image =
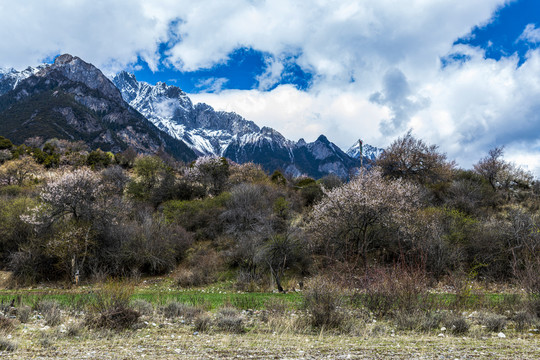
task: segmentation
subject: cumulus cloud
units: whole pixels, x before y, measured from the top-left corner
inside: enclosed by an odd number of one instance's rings
[[[536,28],[534,24],[528,24],[518,39],[524,41],[536,44],[536,43],[540,43],[540,29]]]
[[[380,129],[383,134],[394,134],[405,129],[412,115],[420,109],[429,105],[429,98],[414,96],[412,91],[404,74],[398,69],[391,69],[383,76],[383,91],[374,93],[370,96],[369,100],[380,105],[387,106],[392,112],[392,118],[382,121],[380,125]]]
[[[532,167],[540,175],[538,134],[540,129],[538,99],[540,95],[540,56],[537,50],[531,49],[522,63],[513,55],[498,60],[486,59],[483,50],[464,45],[453,45],[455,40],[468,34],[473,27],[488,24],[497,9],[511,2],[507,0],[482,0],[457,2],[453,0],[416,0],[405,2],[391,0],[287,1],[231,0],[227,1],[199,0],[118,0],[113,2],[102,0],[29,0],[0,2],[0,65],[20,68],[35,64],[58,53],[67,52],[77,55],[108,71],[128,68],[142,58],[154,70],[162,66],[171,66],[183,71],[206,69],[227,62],[231,53],[241,47],[250,48],[268,55],[266,70],[257,77],[258,90],[223,90],[224,79],[209,79],[200,85],[201,90],[214,93],[193,94],[194,100],[206,102],[218,109],[235,111],[259,124],[274,127],[289,138],[313,140],[322,132],[345,149],[360,137],[376,146],[387,146],[402,129],[412,128],[414,133],[431,143],[436,143],[462,166],[469,166],[485,154],[490,147],[506,145],[507,155]],[[275,86],[287,70],[286,58],[293,58],[295,63],[313,76],[306,92],[288,85]],[[530,23],[517,41],[540,43],[539,29]],[[455,53],[462,61],[450,61],[442,66],[440,59]],[[158,50],[164,43],[166,49],[163,57]]]
[[[227,78],[222,78],[210,77],[212,78],[203,79],[198,81],[195,85],[195,87],[199,88],[201,91],[206,92],[220,92],[223,88],[225,84],[229,81]]]

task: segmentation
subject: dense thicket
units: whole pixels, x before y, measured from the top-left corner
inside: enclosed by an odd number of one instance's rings
[[[214,280],[216,271],[231,269],[236,276],[237,287],[247,289],[271,280],[280,291],[286,288],[288,279],[301,280],[306,274],[345,269],[353,276],[368,273],[373,266],[398,264],[423,271],[435,280],[456,273],[498,281],[517,281],[531,288],[540,288],[536,275],[540,270],[540,185],[529,173],[504,160],[502,148],[493,149],[470,170],[459,169],[434,147],[408,133],[389,146],[370,170],[361,169],[348,181],[331,175],[318,180],[305,177],[290,179],[278,171],[270,175],[253,163],[237,164],[220,157],[202,157],[190,164],[179,163],[164,154],[141,156],[130,149],[118,154],[89,150],[84,143],[34,138],[19,146],[0,136],[0,268],[11,269],[18,280],[35,281],[97,277],[165,274],[179,267],[183,270],[179,284],[195,285]]]

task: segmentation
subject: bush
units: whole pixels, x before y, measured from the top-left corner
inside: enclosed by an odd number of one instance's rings
[[[389,269],[385,268],[371,268],[361,280],[359,286],[364,291],[354,294],[353,301],[363,305],[372,312],[381,316],[384,316],[398,310],[411,312],[429,305],[425,300],[428,298],[427,287],[427,280],[425,274],[420,271],[415,271],[397,266]]]
[[[161,311],[165,317],[170,318],[184,317],[186,319],[190,320],[194,318],[203,311],[196,307],[174,301],[162,307]]]
[[[215,197],[210,197],[188,201],[184,201],[174,200],[168,201],[163,204],[163,212],[167,221],[172,223],[176,223],[182,226],[187,230],[192,232],[196,232],[196,240],[212,239],[218,236],[223,230],[223,225],[219,218],[225,209],[225,205],[230,196],[227,192]]]
[[[481,320],[482,325],[485,326],[488,331],[493,332],[500,332],[506,327],[507,321],[506,317],[501,315],[493,314],[485,314]]]
[[[533,322],[533,317],[529,312],[525,311],[520,311],[515,314],[513,318],[514,324],[515,322],[515,330],[521,332],[527,329]]]
[[[27,323],[29,320],[32,310],[29,306],[22,306],[17,309],[17,316],[20,322],[23,323]]]
[[[119,282],[111,282],[104,285],[100,291],[96,293],[94,301],[91,305],[92,314],[86,319],[88,324],[97,328],[104,328],[116,330],[122,330],[132,327],[139,320],[140,313],[130,307],[130,299],[134,291],[133,285]]]
[[[211,317],[206,314],[199,314],[194,320],[194,330],[200,332],[205,332],[209,330],[211,325]]]
[[[2,332],[6,333],[12,331],[15,327],[12,319],[0,315],[0,332]]]
[[[41,300],[37,305],[37,309],[43,316],[48,326],[55,326],[59,325],[62,321],[61,311],[59,303],[53,300]]]
[[[242,318],[236,309],[227,307],[220,310],[216,319],[216,324],[217,328],[223,331],[234,333],[242,333],[245,331],[244,326],[244,322]]]
[[[442,318],[442,314],[440,313],[429,311],[428,312],[418,311],[411,312],[403,311],[404,312],[399,312],[395,315],[394,320],[396,324],[398,330],[418,331],[427,332],[438,328],[441,322]]]
[[[131,307],[138,311],[141,315],[150,316],[154,313],[154,309],[153,305],[149,302],[145,300],[141,299],[136,299],[131,302]]]
[[[5,339],[0,339],[0,351],[6,351],[10,352],[15,351],[17,347],[16,344]]]
[[[62,316],[61,311],[59,307],[52,307],[47,311],[43,314],[47,325],[50,326],[56,326],[62,323]]]
[[[469,331],[470,325],[468,321],[463,317],[458,315],[454,315],[449,317],[443,322],[448,330],[452,333],[456,335],[463,334]]]
[[[66,335],[70,337],[74,337],[79,335],[84,325],[83,322],[79,321],[75,322],[69,323],[66,329]]]
[[[334,286],[330,280],[322,277],[318,277],[313,279],[307,284],[303,299],[303,306],[307,311],[309,315],[309,319],[312,326],[318,328],[336,328],[342,325],[344,318],[339,309],[343,301],[338,289]]]
[[[187,264],[189,265],[189,269],[183,269],[176,277],[176,279],[178,286],[186,288],[202,286],[212,283],[216,280],[216,275],[221,268],[222,268],[223,262],[218,253],[213,249],[203,245],[200,245],[195,248],[189,250]]]
[[[95,327],[100,328],[104,328],[116,330],[121,330],[131,328],[138,320],[140,316],[140,313],[133,309],[125,307],[116,307],[104,311],[100,313],[93,323]]]

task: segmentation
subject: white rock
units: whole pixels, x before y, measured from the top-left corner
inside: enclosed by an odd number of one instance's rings
[[[442,326],[440,330],[442,331],[446,331],[447,330],[446,327],[443,326],[443,328]]]
[[[441,333],[436,336],[440,337],[444,337],[446,336],[442,333]]]
[[[501,333],[498,333],[498,337],[501,338],[506,338],[506,336],[503,332],[499,332]]]

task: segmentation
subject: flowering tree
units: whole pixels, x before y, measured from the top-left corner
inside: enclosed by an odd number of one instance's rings
[[[227,182],[230,173],[228,161],[224,157],[210,156],[204,156],[198,158],[186,171],[184,175],[187,180],[199,183],[204,186],[211,195],[217,195],[223,191]]]
[[[47,228],[54,228],[56,232],[47,242],[47,253],[58,258],[58,265],[65,270],[71,269],[71,276],[83,266],[92,244],[92,231],[97,225],[101,226],[111,214],[110,197],[105,196],[99,175],[89,169],[83,168],[77,170],[65,172],[45,185],[40,193],[41,203],[28,214],[21,216],[22,220],[35,226],[36,230],[41,230]]]
[[[307,230],[312,236],[320,251],[333,258],[362,258],[364,265],[367,265],[367,254],[374,240],[374,228],[383,227],[397,226],[398,230],[405,230],[413,212],[418,208],[420,196],[419,191],[416,186],[401,179],[393,180],[384,179],[379,169],[374,169],[368,172],[363,172],[349,183],[329,191],[325,191],[326,196],[313,207],[307,225]]]
[[[28,156],[22,156],[21,158],[14,160],[9,161],[0,166],[0,183],[5,183],[10,185],[15,184],[22,186],[26,180],[30,179],[38,175],[43,171],[42,166],[36,163],[34,159]]]

